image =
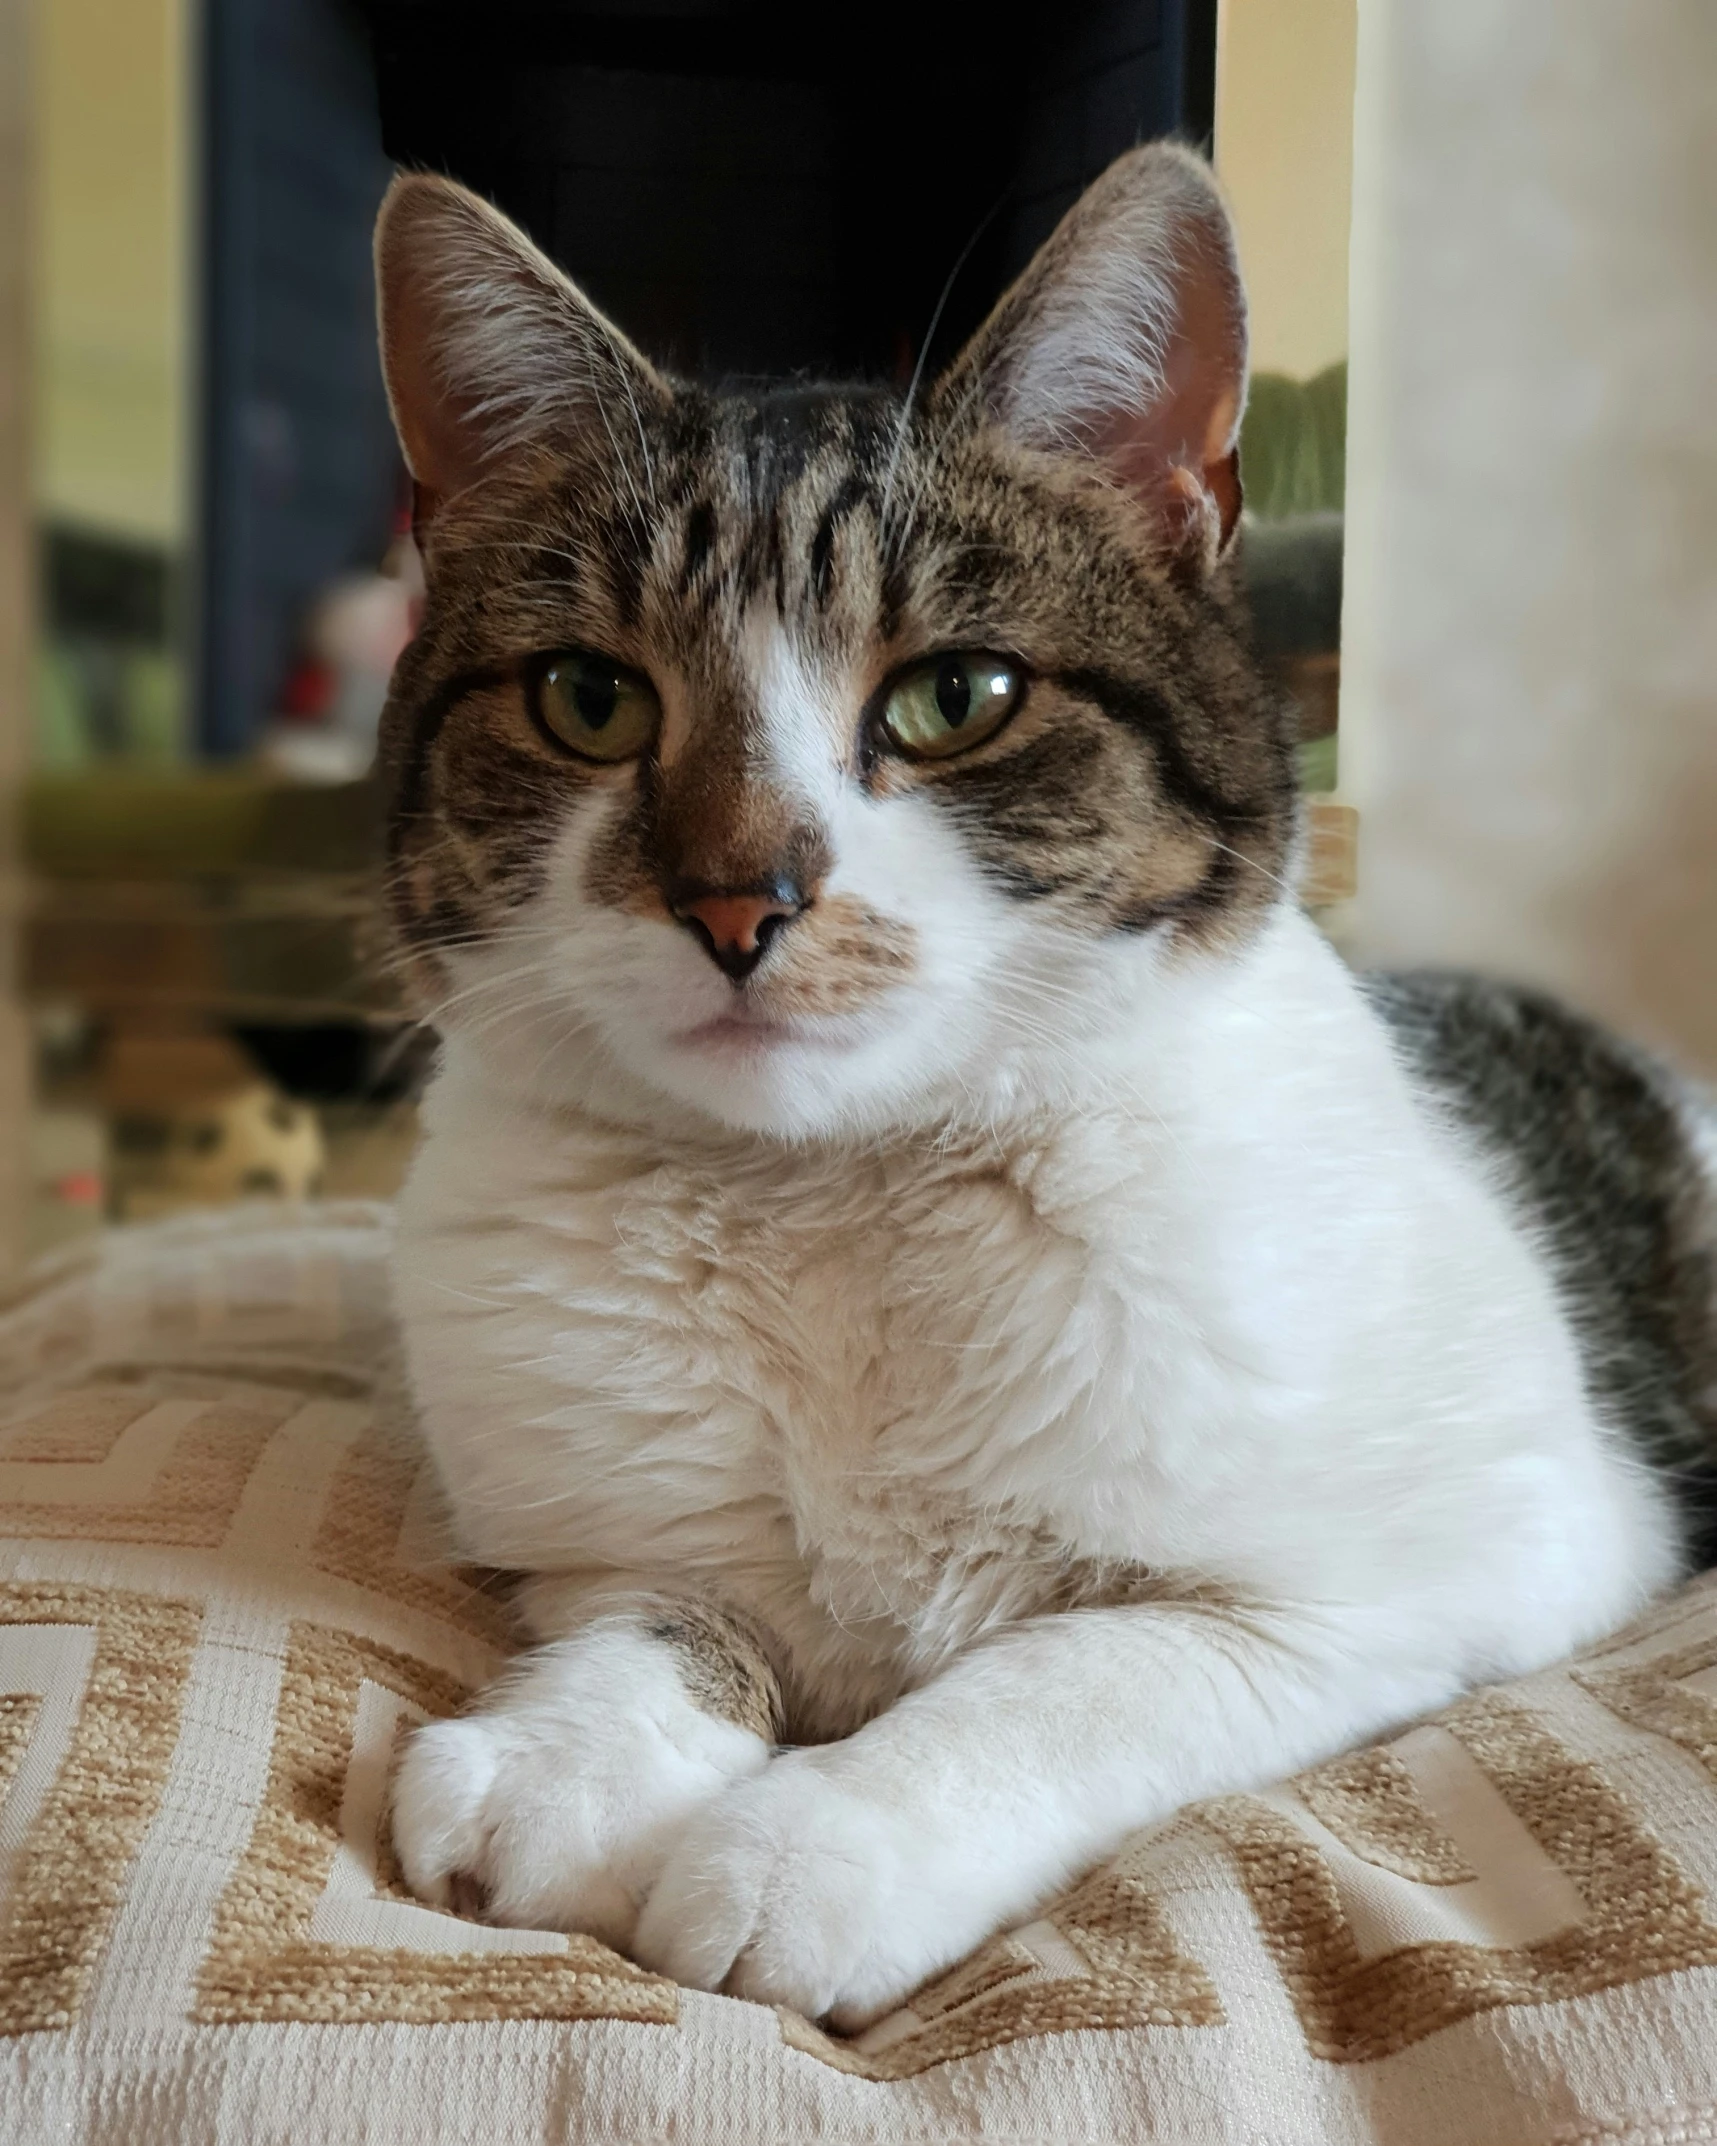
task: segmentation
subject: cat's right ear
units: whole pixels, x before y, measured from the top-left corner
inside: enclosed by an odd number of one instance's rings
[[[1247,377],[1246,305],[1229,216],[1208,165],[1183,146],[1157,142],[1125,153],[1081,196],[935,389],[945,424],[994,423],[1029,448],[1086,457],[1142,508],[1162,550],[1196,575],[1208,571],[1233,536],[1241,504],[1237,445]]]
[[[381,363],[400,446],[418,490],[420,519],[432,517],[442,501],[465,490],[496,462],[551,434],[564,450],[583,438],[601,456],[648,461],[643,426],[668,400],[666,384],[634,346],[516,226],[476,195],[454,181],[426,173],[396,177],[381,206],[374,237]]]

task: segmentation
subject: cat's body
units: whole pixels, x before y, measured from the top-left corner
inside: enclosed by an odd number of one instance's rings
[[[1190,159],[1145,151],[1102,182],[920,415],[834,392],[724,405],[665,384],[468,196],[422,180],[397,193],[381,245],[391,389],[427,506],[430,613],[390,705],[397,923],[445,1010],[448,1040],[401,1219],[398,1289],[420,1414],[470,1555],[537,1574],[526,1600],[544,1646],[478,1713],[420,1736],[401,1771],[395,1833],[422,1892],[605,1935],[685,1977],[860,2020],[1189,1797],[1267,1780],[1614,1626],[1685,1564],[1681,1521],[1633,1437],[1680,1464],[1710,1449],[1711,1203],[1695,1108],[1575,1025],[1545,1014],[1524,1083],[1485,1075],[1523,1002],[1487,1000],[1494,1048],[1472,1077],[1460,996],[1433,984],[1366,997],[1284,891],[1295,835],[1287,735],[1223,591],[1244,343],[1222,212]],[[1579,1197],[1559,1202],[1543,1113],[1613,1104],[1628,1075],[1628,1131],[1569,1146]],[[1619,1203],[1628,1274],[1579,1254],[1579,1232]]]
[[[675,1574],[763,1622],[781,1645],[795,1739],[845,1735],[988,1631],[1024,1616],[1156,1589],[1397,1613],[1435,1636],[1405,1716],[1481,1677],[1514,1674],[1611,1625],[1673,1570],[1675,1533],[1622,1420],[1605,1428],[1527,1204],[1498,1199],[1506,1175],[1409,1085],[1384,1029],[1311,927],[1286,909],[1246,962],[1159,992],[1135,1029],[1106,1036],[1083,1068],[1074,1038],[1051,1090],[919,1140],[792,1145],[573,1113],[529,1081],[498,1081],[455,1044],[427,1105],[425,1145],[402,1207],[399,1287],[424,1425],[473,1555],[503,1568]]]

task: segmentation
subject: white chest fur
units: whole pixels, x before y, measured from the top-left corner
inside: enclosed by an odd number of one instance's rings
[[[1112,1561],[1197,1575],[1261,1596],[1387,1611],[1411,1640],[1498,1665],[1542,1654],[1541,1626],[1566,1645],[1569,1616],[1597,1631],[1668,1566],[1662,1515],[1612,1455],[1585,1402],[1575,1353],[1540,1263],[1473,1162],[1421,1115],[1335,964],[1290,940],[1233,1015],[1223,1003],[1077,1107],[1015,1114],[1012,1131],[842,1151],[622,1129],[504,1095],[455,1052],[430,1103],[428,1141],[403,1205],[398,1289],[421,1415],[473,1555],[549,1572],[607,1567],[712,1585],[769,1618],[812,1681],[832,1674],[875,1705],[997,1621],[1044,1606],[1068,1562]]]
[[[1092,1412],[1091,1374],[1069,1358],[1070,1325],[1095,1285],[1096,1254],[1035,1205],[1030,1181],[1039,1157],[978,1145],[925,1153],[768,1157],[736,1147],[689,1153],[589,1123],[479,1128],[465,1106],[431,1138],[406,1207],[399,1285],[423,1415],[471,1549],[494,1561],[552,1570],[598,1563],[726,1578],[747,1567],[796,1586],[867,1653],[938,1652],[1042,1581],[1032,1565],[1059,1533],[1042,1490],[1072,1464],[1080,1440],[1068,1419]],[[1127,1403],[1117,1394],[1098,1404],[1118,1419]]]

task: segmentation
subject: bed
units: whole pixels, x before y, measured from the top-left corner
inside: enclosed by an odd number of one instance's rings
[[[1698,1582],[1584,1659],[1466,1701],[1397,1738],[1262,1793],[1216,1800],[1147,1833],[1024,1928],[999,1936],[855,2041],[779,2010],[674,1988],[585,1938],[495,1930],[424,1909],[405,1893],[386,1841],[388,1773],[401,1733],[480,1687],[511,1643],[504,1584],[450,1562],[434,1490],[411,1443],[387,1307],[385,1208],[243,1209],[110,1234],[30,1278],[0,1322],[0,2139],[12,2146],[328,2146],[398,2140],[433,2146],[990,2140],[1300,2146],[1678,2146],[1717,2138],[1717,1575]]]

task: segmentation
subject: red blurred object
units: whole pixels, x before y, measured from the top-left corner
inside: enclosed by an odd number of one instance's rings
[[[333,704],[339,685],[338,673],[333,665],[314,657],[305,657],[296,664],[286,678],[279,699],[278,713],[290,719],[304,721],[319,720],[326,716]]]
[[[359,780],[373,763],[378,727],[394,665],[415,634],[422,618],[424,583],[408,510],[399,510],[385,558],[376,570],[344,574],[319,591],[304,616],[300,656],[283,684],[274,719],[260,743],[263,763],[291,779],[340,783]]]

